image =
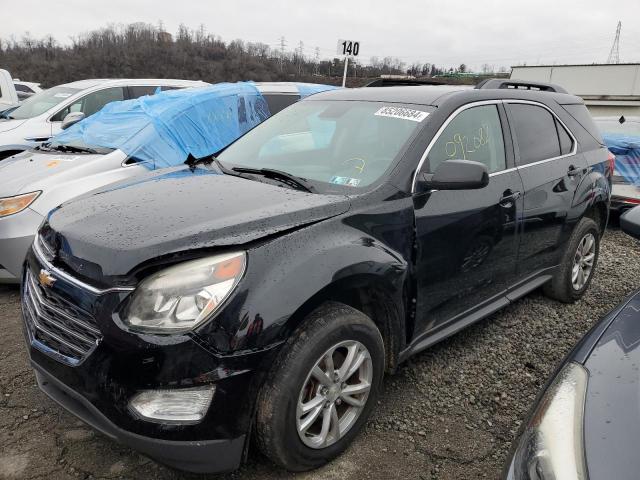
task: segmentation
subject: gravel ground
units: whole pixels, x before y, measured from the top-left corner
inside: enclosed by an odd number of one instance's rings
[[[458,479],[498,478],[510,445],[536,394],[556,364],[593,323],[632,290],[640,277],[640,244],[618,230],[609,230],[605,235],[596,276],[587,295],[573,306],[550,301],[536,292],[412,359],[401,367],[396,375],[386,378],[378,407],[362,435],[344,455],[323,469],[295,477],[302,479]],[[21,330],[18,289],[0,286],[0,459],[0,479],[66,479],[85,478],[186,479],[205,478],[170,470],[95,433],[47,399],[38,389],[28,363]],[[294,478],[253,452],[247,465],[233,475],[208,478],[251,479]]]

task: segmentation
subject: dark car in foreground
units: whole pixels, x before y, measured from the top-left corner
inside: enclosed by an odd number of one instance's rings
[[[340,454],[358,434],[375,404],[383,374],[420,351],[541,286],[553,297],[569,303],[580,298],[589,286],[597,261],[600,238],[607,221],[611,173],[605,149],[580,98],[555,91],[525,91],[495,82],[478,89],[429,86],[346,89],[314,95],[287,108],[256,127],[216,156],[189,160],[188,165],[150,173],[68,202],[50,213],[27,256],[22,285],[24,323],[31,361],[41,388],[53,399],[103,433],[173,467],[202,472],[235,469],[246,453],[251,439],[273,462],[292,470],[314,469]]]
[[[637,446],[640,439],[640,391],[638,387],[640,378],[640,291],[636,291],[597,323],[580,341],[558,368],[541,393],[526,425],[517,441],[505,475],[508,480],[579,479],[603,480],[608,479],[625,480],[637,479],[640,468],[640,459],[637,454]],[[620,222],[622,229],[629,234],[640,239],[640,206],[623,213]]]

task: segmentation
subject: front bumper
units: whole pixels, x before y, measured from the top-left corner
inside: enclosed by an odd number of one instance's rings
[[[213,347],[194,334],[161,336],[140,334],[128,331],[118,316],[119,307],[130,292],[95,293],[73,283],[72,279],[60,276],[46,286],[38,283],[38,273],[48,266],[29,250],[22,290],[24,326],[31,363],[36,372],[40,388],[59,404],[102,433],[172,467],[200,473],[210,473],[234,470],[241,463],[251,425],[258,390],[277,349],[243,352],[225,356],[215,352]],[[139,391],[196,387],[212,384],[217,388],[203,421],[190,425],[163,424],[146,421],[130,411],[129,402]],[[93,344],[74,343],[73,333],[89,336],[89,329],[73,330],[79,323],[93,328]],[[73,359],[65,344],[82,349]]]
[[[232,471],[238,468],[242,459],[245,442],[245,435],[232,439],[223,439],[204,441],[173,441],[146,437],[132,433],[120,428],[112,422],[87,400],[44,371],[36,364],[32,362],[39,388],[51,399],[83,421],[112,440],[117,441],[153,458],[173,468],[199,473],[206,473]]]
[[[27,252],[33,241],[36,232],[43,219],[41,215],[28,208],[19,213],[4,218],[0,218],[0,283],[18,283],[20,274]]]

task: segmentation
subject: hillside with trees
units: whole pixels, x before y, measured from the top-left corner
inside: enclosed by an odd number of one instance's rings
[[[161,25],[157,26],[141,23],[126,25],[110,26],[72,38],[69,44],[63,45],[50,36],[36,40],[28,35],[19,40],[0,38],[0,68],[8,69],[14,78],[41,82],[46,87],[85,78],[175,78],[201,80],[211,82],[248,80],[261,81],[303,81],[339,84],[343,73],[343,60],[338,58],[323,60],[317,55],[312,58],[305,55],[301,48],[291,52],[272,47],[263,43],[253,43],[236,40],[225,42],[215,35],[207,32],[203,26],[194,31],[182,25],[174,36],[165,32]],[[381,75],[397,75],[432,76],[447,72],[443,69],[431,64],[415,64],[408,67],[397,58],[387,57],[383,58],[371,57],[367,65],[351,62],[347,82],[355,87]],[[460,71],[467,67],[461,65]]]

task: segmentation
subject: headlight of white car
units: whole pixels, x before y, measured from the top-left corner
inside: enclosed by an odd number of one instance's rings
[[[176,333],[188,331],[198,326],[215,312],[235,288],[242,277],[246,264],[246,254],[242,252],[234,252],[185,262],[168,268],[154,274],[142,281],[133,293],[124,311],[123,320],[132,330],[154,333]]]
[[[588,374],[582,366],[575,363],[567,363],[544,394],[537,407],[535,412],[521,437],[510,468],[509,477],[518,480],[582,480],[587,479],[587,469],[584,456],[583,433],[583,416]]]
[[[33,192],[19,195],[16,196],[0,198],[0,218],[18,213],[24,210],[31,205],[42,192],[40,191]]]

